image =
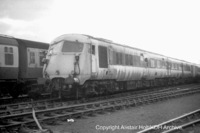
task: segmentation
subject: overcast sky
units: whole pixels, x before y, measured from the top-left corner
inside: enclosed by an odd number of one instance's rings
[[[118,43],[124,44],[149,51],[184,60],[196,63],[200,63],[200,0],[0,0],[0,34],[10,35],[15,37],[45,42],[49,42],[59,35],[70,33],[75,33],[86,34],[111,40]]]

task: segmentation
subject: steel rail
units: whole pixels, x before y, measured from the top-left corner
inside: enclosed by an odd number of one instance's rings
[[[151,127],[138,132],[139,133],[161,133],[159,132],[166,133],[171,133],[177,131],[184,131],[184,128],[188,127],[193,126],[198,123],[200,123],[200,109],[196,110],[191,112],[178,117],[162,123]]]
[[[30,97],[29,99],[28,95],[23,95],[21,96],[20,96],[16,99],[15,99],[11,97],[1,97],[0,100],[0,107],[1,105],[5,105],[8,104],[6,105],[13,104],[13,102],[17,102],[14,104],[17,104],[21,102],[28,101],[26,102],[30,101]],[[50,97],[50,93],[44,93],[42,94],[41,95],[41,99],[45,99],[46,97]]]

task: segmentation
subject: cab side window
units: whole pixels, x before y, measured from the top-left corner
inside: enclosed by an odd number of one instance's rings
[[[91,52],[94,56],[95,54],[95,45],[92,45],[92,52]]]
[[[14,64],[14,60],[13,49],[12,47],[4,47],[5,59],[5,65],[13,65]]]

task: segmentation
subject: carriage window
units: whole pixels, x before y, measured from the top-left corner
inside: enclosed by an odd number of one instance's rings
[[[30,64],[35,64],[35,53],[34,52],[30,52]]]
[[[117,64],[116,59],[116,52],[114,51],[112,52],[113,58],[113,65],[116,65]]]
[[[119,54],[120,53],[116,52],[116,64],[119,65]]]
[[[162,60],[161,64],[162,62],[162,68],[166,68],[166,64],[164,60]]]
[[[171,63],[171,69],[173,69],[173,63]]]
[[[144,61],[144,66],[146,67],[150,67],[150,63],[148,58],[145,58]]]
[[[133,56],[133,66],[140,66],[140,56],[134,55]]]
[[[176,69],[176,63],[174,63],[174,69]]]
[[[161,64],[160,66],[160,60],[156,60],[157,65],[156,63],[157,68],[160,68]]]
[[[151,67],[155,67],[155,62],[152,58],[150,61],[151,65]]]
[[[13,49],[12,47],[4,47],[5,59],[5,65],[13,65],[14,63]]]
[[[179,64],[179,70],[182,70],[182,66],[183,65]]]
[[[164,67],[163,66],[163,61],[162,60],[158,60],[158,62],[157,66],[160,68]]]
[[[118,54],[121,56],[119,56],[120,58],[120,65],[123,65],[123,54],[122,53]],[[125,64],[125,63],[124,62],[124,64]]]
[[[125,63],[128,67],[129,63],[129,55],[127,54],[125,54]]]
[[[45,59],[45,51],[41,51],[40,53],[39,51],[39,65],[42,66],[44,65],[43,61],[42,61],[44,57]]]
[[[129,61],[130,65],[133,65],[133,56],[131,55],[129,55]]]

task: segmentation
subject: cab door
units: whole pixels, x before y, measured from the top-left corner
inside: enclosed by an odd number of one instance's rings
[[[108,55],[107,48],[107,47],[99,45],[98,47],[99,57],[99,68],[103,68],[107,69],[108,67],[108,57],[107,53]]]
[[[96,58],[97,51],[96,53],[97,49],[96,51],[97,47],[95,44],[96,43],[91,43],[91,74],[92,78],[98,77],[97,76],[97,70],[98,72],[97,67],[97,56]]]
[[[91,45],[92,53],[91,51],[92,57],[92,73],[95,73],[97,70],[96,66],[97,66],[96,58],[95,54],[96,56],[96,46],[95,45]]]

